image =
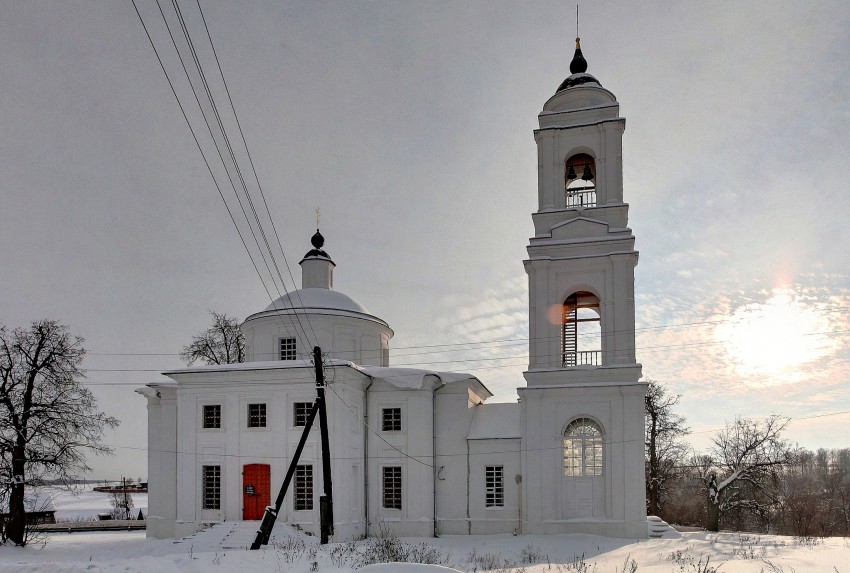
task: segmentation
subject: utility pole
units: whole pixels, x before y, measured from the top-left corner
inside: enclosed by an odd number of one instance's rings
[[[321,349],[317,345],[314,349],[314,356],[316,377],[317,397],[306,422],[301,438],[294,453],[274,506],[267,507],[260,528],[250,549],[255,550],[268,543],[274,524],[283,504],[284,498],[290,484],[313,423],[318,413],[320,424],[324,487],[324,491],[320,498],[320,519],[321,543],[325,545],[334,532],[333,527],[333,512],[331,470],[324,387],[324,378],[321,357]]]
[[[333,504],[332,487],[331,466],[325,396],[323,371],[320,347],[316,346],[314,350],[314,364],[316,373],[317,401],[319,409],[323,473],[323,492],[320,498],[320,516],[321,544],[326,544],[334,532],[333,523]]]

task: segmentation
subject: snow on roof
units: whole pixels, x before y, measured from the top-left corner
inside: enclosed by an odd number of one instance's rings
[[[305,288],[290,292],[280,297],[267,307],[264,311],[279,310],[289,310],[295,308],[308,308],[331,309],[371,314],[365,307],[348,296],[340,292],[324,288]]]
[[[371,366],[362,366],[349,361],[334,359],[327,359],[324,365],[334,367],[349,367],[373,379],[381,380],[401,389],[422,389],[427,376],[433,376],[446,384],[474,380],[483,386],[481,382],[472,374],[460,372],[446,372],[424,369]],[[285,361],[263,361],[216,365],[201,365],[162,372],[166,376],[195,373],[230,372],[235,372],[261,370],[277,370],[301,368],[314,368],[312,361],[307,359],[297,359]]]
[[[480,382],[473,374],[457,372],[440,372],[431,370],[408,368],[365,366],[351,365],[371,378],[384,381],[398,388],[407,389],[421,389],[427,376],[434,376],[446,384],[472,380]]]
[[[313,367],[312,361],[308,359],[295,359],[297,360],[273,361],[257,361],[227,364],[218,364],[191,366],[184,368],[161,372],[167,376],[174,374],[200,373],[209,372],[229,372],[259,370],[283,369]],[[346,366],[354,364],[348,361],[332,359],[326,361],[326,364],[332,366]]]
[[[503,403],[485,404],[476,405],[474,416],[468,438],[472,440],[485,439],[496,439],[521,438],[520,423],[520,405],[516,403]]]

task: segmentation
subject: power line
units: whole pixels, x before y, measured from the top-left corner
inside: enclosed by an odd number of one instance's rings
[[[232,212],[226,200],[216,177],[199,141],[198,137],[189,119],[185,109],[179,97],[172,81],[166,69],[154,42],[136,4],[136,0],[132,0],[133,5],[142,26],[173,94],[176,100],[181,112],[216,188],[223,203],[246,252],[260,280],[270,299],[273,299],[263,279],[258,267]],[[161,7],[157,1],[157,5],[162,13]]]
[[[302,307],[304,306],[290,266],[284,250],[272,216],[255,166],[249,149],[245,135],[238,117],[232,97],[224,75],[218,55],[199,0],[196,0],[198,8],[216,63],[239,132],[254,176],[278,245],[295,292]],[[286,284],[277,265],[274,264],[280,278],[282,284]],[[308,318],[308,324],[313,332],[314,338],[318,345],[318,339]],[[272,253],[270,247],[268,252]]]
[[[558,445],[535,448],[506,448],[502,445],[498,448],[491,451],[472,451],[437,453],[437,458],[471,457],[496,454],[518,454],[524,452],[562,451],[563,447],[562,443]],[[202,455],[199,451],[175,449],[158,449],[110,444],[104,444],[109,447],[132,450],[195,456]],[[221,453],[216,457],[229,458],[274,459],[291,459],[288,455],[272,455],[258,456],[251,454],[229,454]],[[381,438],[388,445],[399,454],[418,463],[430,467],[434,466],[418,458],[434,458],[432,454],[422,455],[412,455],[405,452]],[[817,418],[831,417],[850,414],[849,410],[793,418],[786,418],[789,423]],[[638,442],[645,443],[645,436],[639,438],[620,440],[609,440],[603,441],[606,447],[617,445],[630,444]],[[363,456],[346,456],[332,455],[331,459],[339,461],[362,460]],[[726,426],[718,426],[718,428],[691,432],[687,435],[713,433],[723,430]],[[398,459],[397,455],[379,455],[369,455],[369,459]],[[351,414],[355,416],[360,423],[366,425],[361,417],[356,415],[351,408],[343,402]],[[369,432],[380,438],[376,431],[366,426]],[[552,438],[561,440],[564,436],[554,434]],[[521,437],[507,439],[520,441]],[[678,466],[683,468],[699,466]],[[487,441],[488,437],[484,439],[474,441]]]
[[[254,220],[266,246],[268,252],[284,290],[286,293],[286,286],[268,242],[261,222],[255,208],[234,152],[213,96],[205,74],[187,26],[177,3],[173,1],[172,3],[179,21],[188,47],[206,95],[216,120],[223,141],[227,149],[249,205],[254,216]],[[283,296],[278,288],[268,261],[260,244],[244,205],[243,201],[236,188],[235,183],[223,155],[203,107],[176,41],[159,0],[157,0],[157,6],[170,38],[179,59],[188,83],[204,122],[206,126],[223,167],[252,235],[268,272],[271,277],[275,288],[278,292],[279,297]],[[207,166],[233,223],[236,228],[244,247],[250,258],[257,274],[285,330],[290,330],[285,321],[280,316],[282,310],[276,306],[274,297],[272,296],[243,236],[219,185],[193,129],[177,93],[161,59],[134,0],[134,7],[145,30],[149,40],[156,54],[161,67],[168,80],[178,104],[190,129]],[[298,314],[294,312],[296,321],[300,327],[305,340],[309,342],[309,338]],[[315,338],[315,332],[309,322],[309,317],[305,317]],[[274,222],[267,208],[269,219],[274,226]],[[235,107],[231,101],[231,106],[235,115]],[[250,152],[246,145],[246,151],[250,158]],[[205,19],[201,13],[202,18],[206,27]],[[226,83],[222,72],[222,81]],[[234,115],[238,125],[238,116]],[[210,44],[215,54],[214,45]],[[207,28],[208,36],[212,39]],[[216,62],[219,59],[216,53]],[[245,141],[243,133],[243,143]],[[281,253],[285,256],[281,248]],[[242,132],[240,124],[240,133]]]

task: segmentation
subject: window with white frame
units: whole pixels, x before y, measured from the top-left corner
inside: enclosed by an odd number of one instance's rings
[[[603,476],[604,458],[604,435],[598,423],[589,418],[578,418],[570,423],[564,431],[564,475],[569,477],[592,476]]]
[[[299,511],[313,510],[313,465],[296,465],[295,480],[294,510]]]
[[[293,426],[298,427],[302,427],[306,426],[310,413],[313,407],[313,402],[295,402],[293,405]]]
[[[266,403],[255,403],[253,404],[248,404],[248,428],[262,428],[266,427]]]
[[[386,509],[402,510],[402,468],[399,466],[385,466],[382,468],[383,480],[382,487],[383,485],[382,507]]]
[[[221,503],[221,467],[217,465],[204,465],[202,468],[202,490],[203,494],[202,507],[206,510],[216,510],[220,509]]]
[[[294,360],[297,358],[296,347],[296,337],[283,337],[279,339],[279,360]]]
[[[394,407],[392,408],[382,408],[382,431],[402,431],[402,413],[400,407]]]
[[[221,404],[208,404],[203,406],[202,411],[202,427],[205,429],[217,429],[221,428]]]
[[[504,493],[503,466],[485,466],[485,507],[492,508],[504,506]]]

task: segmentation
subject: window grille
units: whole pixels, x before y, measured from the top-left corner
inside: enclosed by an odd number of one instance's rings
[[[313,510],[313,465],[297,465],[295,473],[295,485],[294,510],[298,511]]]
[[[402,508],[402,474],[400,466],[385,466],[383,469],[383,508],[401,510]]]
[[[600,427],[596,422],[588,418],[579,418],[570,423],[567,427],[564,434],[564,475],[569,477],[592,476],[603,476],[604,460],[604,436]]]
[[[221,428],[221,404],[215,404],[213,405],[203,405],[203,428],[208,429],[214,429]]]
[[[296,337],[284,337],[279,339],[279,352],[280,360],[293,360],[297,359],[296,346]]]
[[[221,501],[221,469],[219,465],[213,466],[202,466],[202,471],[203,509],[207,510],[209,509],[216,510],[220,509]]]
[[[294,427],[305,427],[313,406],[313,402],[294,402]]]
[[[259,403],[257,404],[248,404],[248,428],[257,428],[266,427],[266,403]]]
[[[486,494],[485,507],[504,507],[504,493],[503,466],[485,466],[485,490]]]
[[[383,408],[382,413],[382,431],[402,431],[401,408]]]

